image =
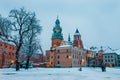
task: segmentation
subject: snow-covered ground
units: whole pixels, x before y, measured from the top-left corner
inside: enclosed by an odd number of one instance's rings
[[[100,68],[89,68],[86,67],[82,68],[82,71],[77,70],[80,68],[34,68],[27,70],[21,69],[21,70],[16,72],[15,69],[10,68],[6,69],[0,69],[0,80],[120,80],[120,68],[108,68],[107,67],[106,72],[102,72]]]

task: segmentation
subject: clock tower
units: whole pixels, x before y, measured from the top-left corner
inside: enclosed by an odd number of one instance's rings
[[[52,40],[52,48],[56,48],[58,45],[59,47],[63,39],[62,28],[60,26],[60,22],[58,18],[58,16],[55,22],[55,25],[53,29]]]

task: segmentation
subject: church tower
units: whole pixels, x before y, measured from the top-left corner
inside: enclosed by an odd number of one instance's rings
[[[72,45],[71,38],[70,37],[70,33],[68,36],[68,44],[71,45]]]
[[[59,47],[63,39],[62,29],[60,25],[60,20],[59,22],[58,16],[55,22],[55,25],[53,29],[52,40],[52,48],[56,48],[58,45]]]
[[[74,35],[74,39],[73,43],[75,47],[84,48],[83,45],[81,38],[81,36],[77,28],[76,31]]]

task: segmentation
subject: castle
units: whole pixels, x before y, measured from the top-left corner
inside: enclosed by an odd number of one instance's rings
[[[50,64],[47,66],[54,67],[73,67],[86,66],[86,51],[84,49],[83,42],[82,44],[81,36],[78,29],[77,28],[74,35],[74,39],[72,43],[71,39],[69,34],[68,39],[68,41],[64,41],[63,39],[62,28],[61,28],[59,19],[57,18],[55,22],[55,25],[53,29],[53,32],[51,40],[51,46],[50,50],[46,50],[46,61]]]

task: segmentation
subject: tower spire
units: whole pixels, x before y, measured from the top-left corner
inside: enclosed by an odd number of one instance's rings
[[[81,38],[81,36],[78,29],[76,29],[74,36],[74,46],[81,48],[84,48],[83,45]]]
[[[70,34],[69,32],[68,39],[68,44],[71,45],[72,45],[71,38],[70,39]]]
[[[60,22],[58,18],[58,15],[57,18],[55,22],[56,27],[57,26],[60,26]]]
[[[79,32],[78,28],[77,28],[75,33],[79,33]]]
[[[68,38],[68,42],[71,42],[70,34],[69,32]]]
[[[80,35],[78,28],[77,28],[74,35]]]

